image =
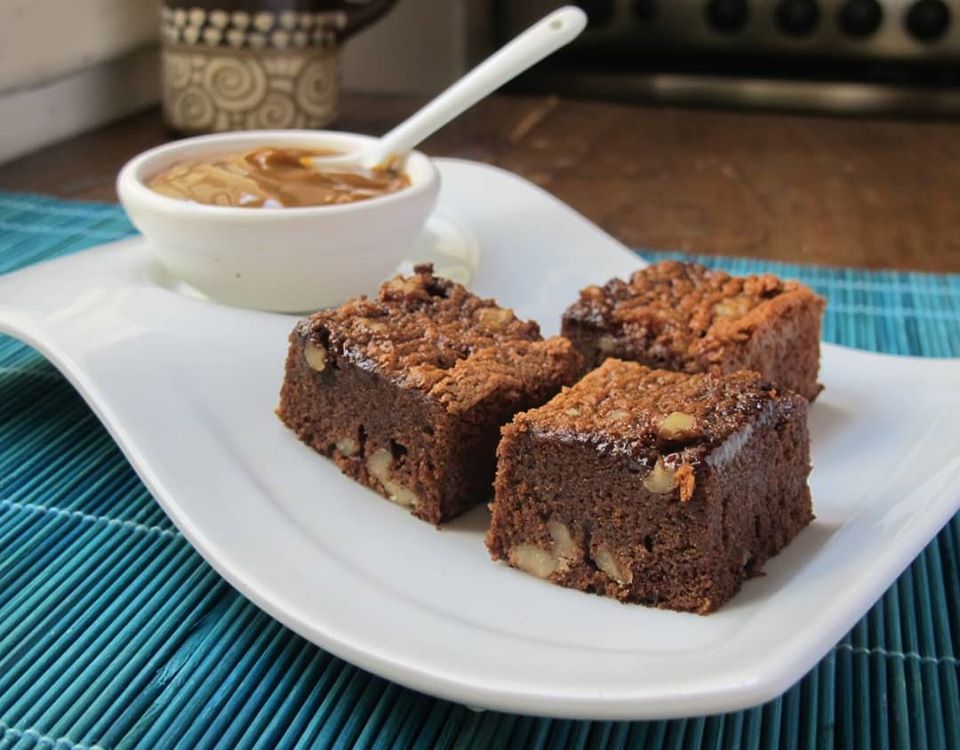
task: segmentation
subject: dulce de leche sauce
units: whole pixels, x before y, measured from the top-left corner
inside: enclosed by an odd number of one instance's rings
[[[325,171],[311,167],[309,161],[310,157],[328,155],[337,152],[296,148],[262,147],[243,152],[182,161],[150,178],[146,184],[154,191],[173,198],[209,205],[256,208],[299,207],[341,204],[365,200],[395,192],[409,186],[410,181],[407,175],[386,169],[363,174],[346,171]]]

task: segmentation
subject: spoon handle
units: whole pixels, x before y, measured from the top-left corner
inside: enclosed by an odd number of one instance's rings
[[[379,143],[365,155],[364,166],[372,168],[386,163],[411,151],[422,141],[473,105],[533,65],[574,39],[585,27],[587,18],[583,11],[573,6],[565,6],[546,16],[489,57],[409,118],[382,137]]]

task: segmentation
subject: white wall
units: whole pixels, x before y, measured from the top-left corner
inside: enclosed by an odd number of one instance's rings
[[[159,21],[158,0],[0,0],[0,92],[43,84],[64,75],[126,54],[155,40]]]
[[[462,74],[466,61],[466,0],[399,0],[398,4],[388,15],[347,43],[343,55],[343,88],[363,91],[431,94],[439,91]]]
[[[159,21],[159,0],[0,0],[0,129],[0,162],[121,117],[159,100],[159,81],[155,45]],[[343,88],[367,92],[432,94],[441,90],[465,71],[475,40],[471,35],[482,34],[488,0],[400,0],[389,15],[348,42],[343,53]]]

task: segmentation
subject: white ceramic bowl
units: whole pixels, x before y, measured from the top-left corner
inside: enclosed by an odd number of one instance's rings
[[[373,293],[379,283],[390,276],[413,244],[435,204],[440,184],[440,175],[428,157],[418,152],[410,154],[405,168],[412,184],[400,191],[381,197],[340,205],[297,208],[240,208],[203,205],[170,198],[150,190],[144,182],[175,162],[208,154],[223,154],[267,145],[354,150],[373,140],[363,135],[326,131],[268,130],[220,134],[184,139],[149,150],[130,160],[119,172],[116,191],[133,224],[143,233],[152,252],[168,271],[215,300],[234,305],[286,312],[302,312],[336,304],[355,294]]]

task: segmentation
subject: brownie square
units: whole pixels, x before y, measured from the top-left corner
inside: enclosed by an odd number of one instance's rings
[[[584,356],[588,369],[610,357],[636,361],[651,367],[686,372],[728,373],[743,370],[755,370],[769,380],[813,400],[822,388],[818,383],[820,322],[826,301],[798,282],[782,281],[771,275],[736,277],[692,263],[664,261],[635,272],[627,282],[616,278],[601,286],[590,286],[581,291],[579,301],[570,306],[563,315],[562,332]]]
[[[745,578],[760,573],[766,560],[784,547],[813,517],[807,477],[810,470],[806,399],[780,390],[751,371],[720,375],[654,370],[636,363],[607,359],[601,366],[539,408],[519,414],[503,428],[487,546],[493,558],[561,585],[652,606],[707,614],[732,598]]]
[[[436,524],[454,517],[491,495],[500,429],[516,412],[544,403],[564,385],[574,381],[583,364],[568,340],[558,337],[542,340],[537,323],[518,320],[512,311],[469,293],[463,286],[434,276],[430,265],[422,265],[408,279],[399,276],[383,284],[376,299],[357,298],[336,309],[322,311],[300,322],[292,332],[277,415],[301,440],[334,461],[344,473],[401,505],[409,506],[415,516]]]

